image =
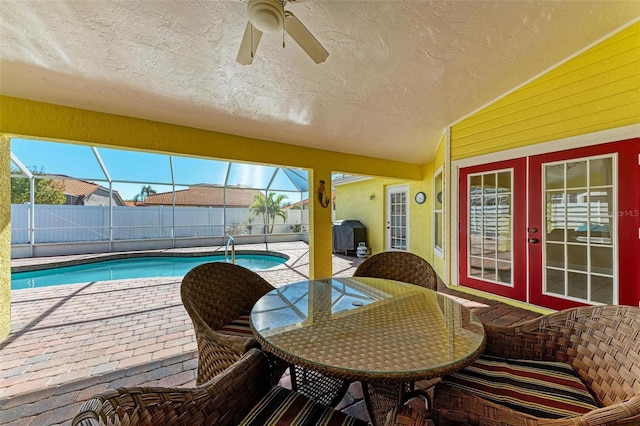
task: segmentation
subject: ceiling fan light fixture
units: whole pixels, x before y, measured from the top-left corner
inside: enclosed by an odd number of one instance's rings
[[[257,29],[263,32],[272,32],[282,30],[285,18],[284,15],[284,8],[280,0],[249,0],[247,8],[248,18],[252,25]]]

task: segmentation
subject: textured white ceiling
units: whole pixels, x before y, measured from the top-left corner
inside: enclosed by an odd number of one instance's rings
[[[282,34],[264,34],[252,65],[243,66],[234,62],[246,23],[245,1],[130,1],[60,1],[0,0],[0,94],[299,145],[421,164],[431,159],[445,127],[640,16],[640,1],[441,1],[351,1],[301,0],[286,4],[330,53],[327,61],[316,66],[287,35],[282,49]]]

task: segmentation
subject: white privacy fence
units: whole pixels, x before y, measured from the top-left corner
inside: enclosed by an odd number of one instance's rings
[[[110,208],[105,206],[45,205],[35,205],[32,224],[29,204],[12,204],[11,209],[12,230],[11,234],[12,244],[35,244],[135,240],[160,239],[175,238],[222,237],[227,234],[234,235],[254,235],[296,233],[306,232],[308,228],[308,210],[288,210],[286,222],[277,216],[274,224],[265,224],[262,215],[255,216],[246,208],[198,207],[164,207],[160,206],[142,207],[114,206]]]

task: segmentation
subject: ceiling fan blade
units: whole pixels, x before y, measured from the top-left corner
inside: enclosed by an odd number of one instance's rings
[[[241,42],[236,60],[239,64],[248,65],[252,64],[253,58],[254,57],[260,40],[262,35],[262,32],[254,27],[250,22],[248,22]]]
[[[298,19],[294,14],[288,11],[285,11],[285,30],[311,58],[316,63],[320,63],[325,61],[329,54],[328,52],[311,33]]]

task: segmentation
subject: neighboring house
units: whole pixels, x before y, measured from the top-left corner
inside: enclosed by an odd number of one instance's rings
[[[66,199],[64,204],[69,205],[80,205],[95,206],[100,205],[109,206],[109,188],[104,187],[93,182],[82,180],[74,179],[68,176],[60,175],[48,176],[62,184],[64,194]],[[117,206],[124,206],[125,204],[117,191],[113,189],[112,193],[112,205]]]
[[[199,184],[190,187],[187,189],[175,191],[175,203],[176,206],[207,207],[245,207],[247,208],[253,204],[255,196],[259,194],[264,195],[264,193],[254,189],[226,187],[226,193],[224,187],[213,185],[203,184]],[[172,206],[174,202],[173,196],[174,192],[166,192],[148,195],[145,201],[137,204],[139,206]]]

